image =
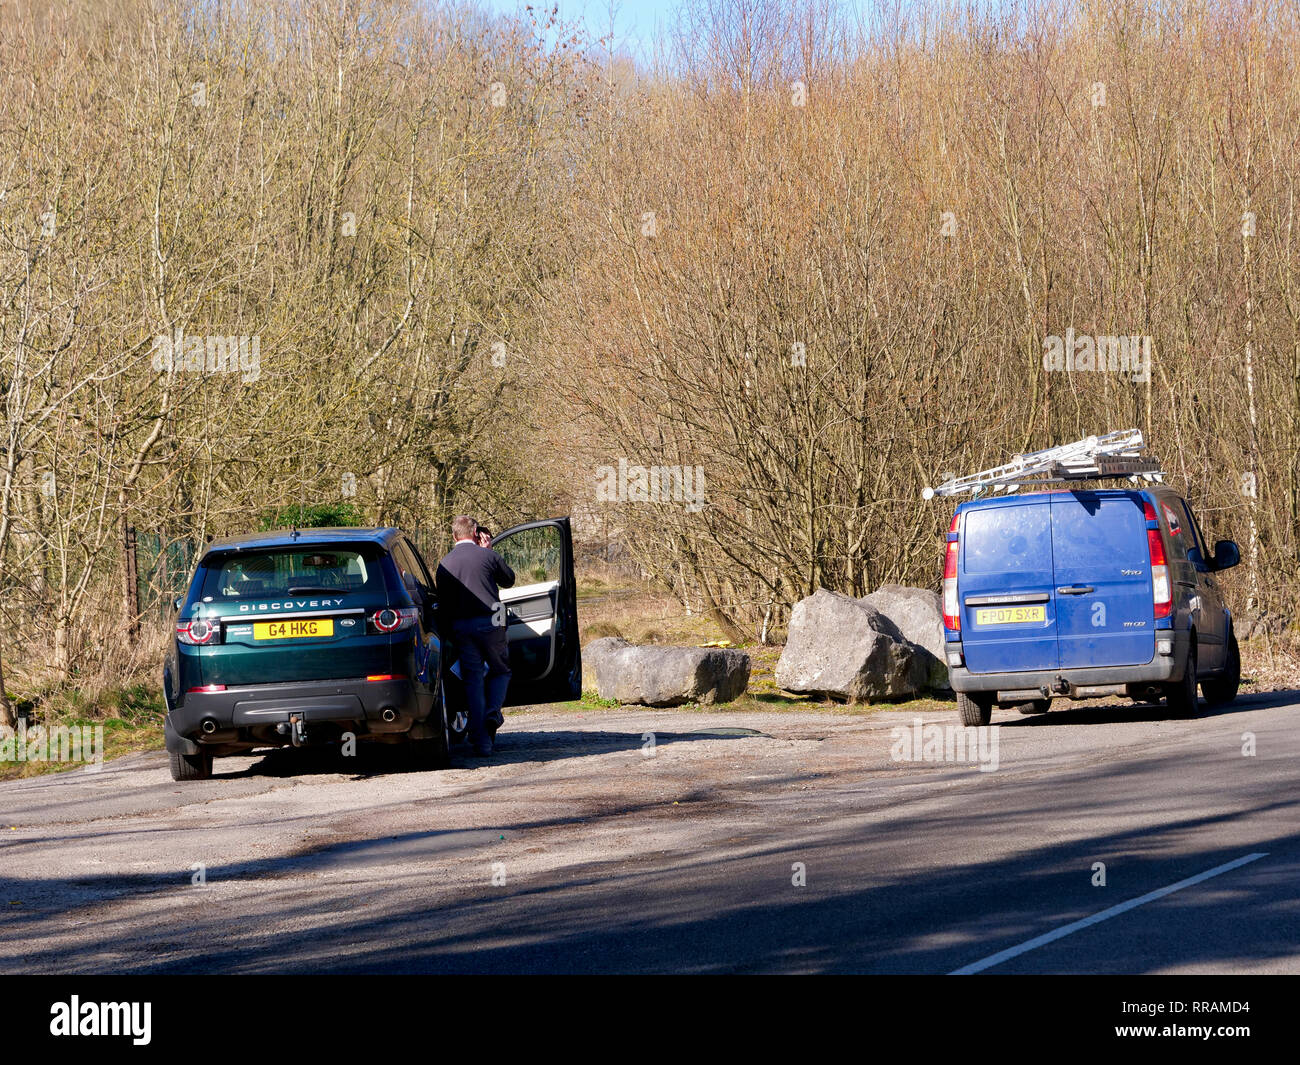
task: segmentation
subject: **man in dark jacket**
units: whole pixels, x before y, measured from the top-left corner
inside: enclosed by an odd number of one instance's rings
[[[506,634],[506,610],[500,599],[499,588],[514,586],[515,572],[493,549],[477,544],[475,519],[461,515],[452,520],[454,546],[438,565],[436,576],[440,620],[459,652],[460,671],[465,687],[469,721],[469,740],[479,756],[491,756],[496,731],[504,721],[502,708],[511,675]]]

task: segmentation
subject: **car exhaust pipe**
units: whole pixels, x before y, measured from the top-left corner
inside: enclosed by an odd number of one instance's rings
[[[390,723],[395,721],[398,715],[396,710],[390,707],[382,710],[381,714],[383,722]]]
[[[204,718],[201,723],[201,730],[205,735],[210,735],[216,732],[218,726],[216,721],[211,718]]]

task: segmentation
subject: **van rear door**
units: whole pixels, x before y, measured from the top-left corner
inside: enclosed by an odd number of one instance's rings
[[[1054,599],[1061,668],[1132,665],[1150,662],[1155,653],[1154,620],[1150,563],[1142,501],[1138,493],[1074,491],[1053,494],[1051,505],[1052,554],[1055,566]]]
[[[1038,496],[983,502],[966,508],[959,531],[962,559],[958,575],[961,615],[962,644],[967,668],[974,674],[1057,669],[1059,655],[1054,607],[1053,541],[1049,497]]]

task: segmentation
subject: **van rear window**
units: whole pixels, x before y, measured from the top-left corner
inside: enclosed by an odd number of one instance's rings
[[[205,561],[202,597],[216,601],[321,594],[344,594],[361,590],[383,593],[384,588],[380,549],[365,546],[345,547],[330,545],[299,547],[287,550],[248,551],[219,555]]]
[[[964,570],[969,573],[1008,573],[1050,570],[1052,565],[1052,548],[1049,504],[981,508],[966,514],[963,536]]]

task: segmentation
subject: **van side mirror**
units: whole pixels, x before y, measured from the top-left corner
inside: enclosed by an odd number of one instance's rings
[[[178,612],[183,602],[183,597],[177,596],[173,601],[173,609]]]
[[[1213,553],[1212,568],[1217,571],[1227,569],[1238,565],[1240,561],[1240,553],[1238,545],[1232,540],[1221,540],[1216,542]]]

